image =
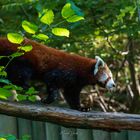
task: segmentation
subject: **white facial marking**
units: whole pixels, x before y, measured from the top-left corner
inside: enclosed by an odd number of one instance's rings
[[[96,63],[94,71],[94,75],[96,75],[99,69],[100,64],[101,65],[104,66],[105,64],[103,60],[98,56],[95,57],[95,58],[97,62]]]
[[[100,76],[98,76],[98,81],[102,83],[104,85],[105,85],[108,90],[113,91],[115,88],[115,83],[113,79],[113,76],[111,72],[107,66],[105,66],[105,64],[103,60],[98,56],[95,57],[96,61],[94,72],[94,75],[98,74],[98,71]],[[100,71],[100,66],[105,67],[105,70],[104,71]]]
[[[104,72],[103,73],[100,77],[99,81],[103,83],[105,83],[105,82],[109,77],[111,78],[107,81],[106,85],[105,85],[108,90],[113,91],[115,88],[115,83],[113,79],[111,71],[110,70],[109,75]]]
[[[102,82],[106,81],[108,77],[109,76],[105,73],[103,73],[100,78],[99,81]]]
[[[113,77],[112,72],[111,74],[111,70],[109,73],[110,77]]]
[[[98,68],[95,68],[94,71],[94,75],[96,75],[98,71]]]
[[[110,78],[106,84],[106,88],[109,90],[113,91],[115,87],[114,88],[115,84],[115,83],[112,77],[111,76],[111,80]]]

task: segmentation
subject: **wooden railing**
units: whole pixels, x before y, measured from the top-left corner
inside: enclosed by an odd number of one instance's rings
[[[89,112],[82,112],[70,109],[57,107],[46,106],[44,105],[19,103],[6,101],[0,100],[0,113],[3,114],[11,116],[19,117],[28,119],[33,120],[52,122],[58,124],[62,125],[66,127],[84,128],[93,129],[112,130],[117,131],[124,130],[140,130],[140,115],[129,114],[123,113],[113,113],[97,112],[93,111]]]

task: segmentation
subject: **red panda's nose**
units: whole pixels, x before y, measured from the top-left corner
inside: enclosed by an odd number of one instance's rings
[[[112,83],[112,87],[116,87],[116,86],[115,82],[113,85]]]

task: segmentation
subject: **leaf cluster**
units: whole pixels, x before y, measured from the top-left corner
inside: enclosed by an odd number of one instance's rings
[[[17,139],[14,135],[8,134],[10,135],[0,135],[0,140],[17,140]],[[23,135],[21,139],[19,140],[31,140],[31,136],[27,135]]]

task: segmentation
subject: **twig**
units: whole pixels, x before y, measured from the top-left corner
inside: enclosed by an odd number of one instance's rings
[[[128,83],[127,88],[132,99],[134,98],[134,94],[132,90],[130,85]]]
[[[107,32],[102,28],[100,28],[102,27],[98,25],[96,21],[97,20],[93,20],[95,21],[95,25],[102,31],[104,32],[105,35],[106,33],[106,37],[107,39],[106,40],[108,44],[112,49],[114,52],[118,54],[119,52],[119,51],[115,49],[109,39],[109,36]]]
[[[115,77],[115,81],[119,80],[118,79],[118,72],[123,68],[125,63],[127,60],[127,56],[126,54],[121,64],[117,70]],[[128,39],[128,42],[125,47],[125,51],[128,51],[128,46],[130,45],[130,41]]]
[[[109,40],[109,36],[107,35],[107,39],[106,40],[108,44],[112,49],[115,53],[120,54],[120,52],[113,47],[112,43],[110,42],[110,40]],[[104,31],[105,32],[105,31]],[[106,34],[107,34],[107,33]]]
[[[22,5],[20,5],[21,8],[27,19],[29,20],[29,15],[28,14]]]
[[[100,94],[100,93],[97,87],[96,88],[97,94],[99,98],[100,101],[100,105],[104,112],[107,112],[107,106],[104,100]]]

